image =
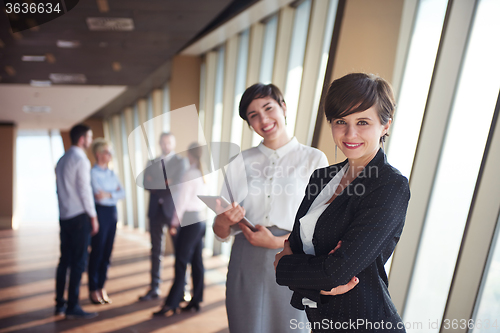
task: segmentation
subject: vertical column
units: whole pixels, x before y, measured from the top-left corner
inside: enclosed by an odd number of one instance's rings
[[[119,120],[119,116],[115,115],[107,119],[108,128],[109,134],[109,139],[113,145],[113,153],[112,158],[113,170],[118,177],[123,187],[124,186],[123,171],[123,167],[120,161],[122,161],[122,153],[120,137],[119,138],[120,131]],[[118,223],[120,227],[126,224],[126,221],[125,200],[119,200],[117,204],[118,218]]]
[[[15,158],[16,136],[16,126],[12,123],[0,123],[0,142],[2,142],[0,153],[2,157],[2,163],[0,163],[0,229],[12,229],[16,227],[15,218],[15,183]]]
[[[169,84],[170,90],[170,104],[171,110],[175,110],[187,106],[194,104],[199,113],[200,85],[200,75],[201,57],[197,56],[179,56],[174,56],[172,63],[172,73]],[[183,120],[176,117],[172,118],[171,131],[176,137],[177,146],[176,151],[181,152],[186,150],[193,139],[193,135],[189,132],[175,129],[182,129],[184,124],[175,124],[175,122]],[[193,128],[190,131],[198,130]]]
[[[211,51],[206,54],[206,58],[205,62],[206,66],[206,83],[205,88],[206,90],[204,95],[205,97],[205,107],[204,124],[201,124],[204,129],[204,131],[207,141],[211,141],[212,134],[213,118],[215,110],[214,111],[216,71],[217,65],[217,51]]]
[[[325,31],[325,27],[327,20],[329,1],[319,1],[315,0],[312,4],[311,14],[307,42],[307,47],[305,53],[304,59],[302,80],[296,117],[295,130],[295,135],[298,141],[304,144],[309,145],[308,141],[310,125],[316,113],[312,110],[320,67],[322,54],[323,38]]]
[[[364,72],[375,73],[387,80],[393,78],[393,73],[401,20],[403,1],[396,0],[364,1],[357,0],[353,1],[347,1],[344,9],[339,38],[335,54],[330,54],[329,57],[336,57],[330,82],[351,72]],[[335,147],[332,139],[330,126],[327,121],[322,121],[318,144],[318,148],[326,154],[330,163],[335,163]],[[337,160],[341,161],[346,158],[339,150]]]
[[[285,87],[288,64],[289,53],[293,28],[294,8],[287,6],[280,9],[279,15],[277,39],[272,81],[279,89],[283,91]]]
[[[134,147],[129,147],[128,137],[132,129],[132,108],[128,107],[120,115],[120,136],[122,144],[122,161],[124,173],[123,177],[125,182],[124,185],[126,189],[126,193],[127,225],[132,228],[137,227],[137,218],[136,213],[137,209],[136,200],[136,190],[135,179],[132,173],[129,150],[132,151]]]
[[[248,60],[247,81],[247,87],[259,82],[260,65],[261,61],[262,50],[262,46],[264,30],[264,26],[261,22],[253,24],[250,30],[250,51]],[[253,133],[251,129],[247,126],[243,126],[242,140],[241,149],[244,150],[250,148],[252,143],[252,139]]]

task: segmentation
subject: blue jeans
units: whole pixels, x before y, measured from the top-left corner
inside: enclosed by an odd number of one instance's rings
[[[96,204],[96,210],[99,222],[99,232],[92,237],[91,244],[92,249],[90,254],[88,267],[89,291],[95,291],[103,288],[107,277],[107,271],[110,263],[110,259],[113,247],[116,232],[117,216],[117,211],[116,206],[105,206]]]
[[[68,290],[68,310],[71,310],[78,306],[79,291],[82,274],[85,270],[88,253],[88,247],[90,240],[90,233],[91,229],[90,218],[85,212],[73,218],[66,220],[60,220],[60,250],[61,254],[56,273],[56,300],[57,306],[61,306],[65,304],[64,295],[68,267],[70,270],[70,274]]]

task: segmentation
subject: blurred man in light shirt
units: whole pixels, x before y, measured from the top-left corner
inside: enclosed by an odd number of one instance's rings
[[[61,315],[65,314],[67,319],[75,319],[80,318],[89,319],[95,317],[98,313],[89,313],[82,310],[78,302],[81,277],[86,267],[90,237],[96,234],[99,228],[91,185],[90,175],[91,165],[85,152],[91,145],[93,135],[91,129],[87,125],[78,124],[73,127],[70,132],[72,146],[60,159],[56,166],[56,182],[60,216],[60,246],[61,254],[56,274],[56,302],[55,315]],[[67,303],[64,297],[66,278],[68,268],[70,272]]]

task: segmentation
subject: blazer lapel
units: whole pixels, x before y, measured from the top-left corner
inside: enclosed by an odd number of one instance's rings
[[[318,177],[312,178],[310,184],[308,184],[308,190],[297,212],[295,220],[294,229],[292,232],[292,236],[294,239],[294,244],[296,244],[296,248],[294,245],[294,253],[296,253],[296,250],[300,250],[300,253],[304,253],[303,250],[303,245],[302,241],[300,237],[300,220],[308,211],[310,207],[316,198],[323,189],[334,176],[344,167],[348,160],[346,160],[338,164],[332,165],[324,168],[326,173],[322,174],[323,168],[319,173]],[[312,188],[315,188],[315,193],[311,195]]]
[[[376,167],[380,169],[385,163],[385,155],[381,148],[375,156],[368,164],[363,170],[358,177],[351,182],[332,202],[319,217],[316,226],[317,226],[321,223],[330,223],[326,221],[324,221],[326,218],[332,212],[338,209],[345,201],[353,196],[357,195],[356,189],[356,185],[361,184],[366,180],[371,177],[371,168]]]

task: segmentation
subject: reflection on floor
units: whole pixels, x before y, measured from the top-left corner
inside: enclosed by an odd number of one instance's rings
[[[224,297],[225,293],[225,277],[228,263],[219,257],[205,256],[205,294],[200,313],[178,314],[171,317],[153,318],[151,314],[160,308],[161,300],[138,302],[138,297],[147,291],[150,277],[149,244],[149,235],[125,229],[118,230],[106,288],[114,303],[103,305],[93,305],[88,301],[87,275],[83,275],[80,294],[81,304],[84,310],[99,312],[99,316],[93,319],[68,321],[61,317],[53,317],[54,305],[55,269],[58,261],[59,251],[58,225],[45,226],[23,224],[18,231],[0,231],[0,332],[180,332],[185,333],[194,332],[219,333],[228,332]],[[169,291],[173,275],[173,256],[168,256],[164,261],[162,276],[165,281],[162,288],[163,294]]]

